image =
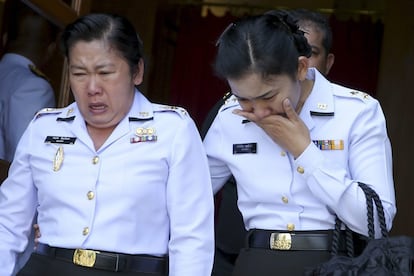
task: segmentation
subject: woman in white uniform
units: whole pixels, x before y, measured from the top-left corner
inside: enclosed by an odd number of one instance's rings
[[[206,156],[195,124],[184,109],[150,103],[135,87],[142,83],[144,68],[141,43],[132,25],[124,17],[102,14],[92,14],[80,18],[66,27],[62,35],[62,46],[68,60],[70,85],[76,101],[66,108],[40,111],[23,134],[7,179],[0,188],[0,275],[10,275],[16,262],[16,255],[24,250],[30,231],[32,218],[37,210],[41,235],[37,248],[19,275],[177,275],[181,276],[210,275],[214,253],[213,200]]]
[[[387,135],[385,118],[378,102],[365,93],[346,88],[329,82],[316,70],[307,66],[312,52],[303,33],[286,12],[280,11],[244,18],[230,25],[219,38],[215,66],[216,72],[228,82],[233,96],[223,105],[204,139],[204,143],[209,161],[214,193],[218,191],[232,174],[237,182],[238,204],[247,230],[246,247],[240,251],[233,275],[301,275],[306,267],[315,265],[328,259],[336,215],[356,234],[367,235],[366,203],[364,193],[358,186],[358,181],[366,183],[376,190],[383,203],[387,225],[390,230],[396,210],[392,171],[392,161],[390,141]]]

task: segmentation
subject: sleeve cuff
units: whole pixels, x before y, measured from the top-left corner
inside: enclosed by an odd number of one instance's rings
[[[302,177],[307,178],[314,173],[314,171],[318,169],[323,161],[323,156],[319,149],[311,142],[305,150],[298,158],[294,160],[295,172],[296,173],[300,175]]]

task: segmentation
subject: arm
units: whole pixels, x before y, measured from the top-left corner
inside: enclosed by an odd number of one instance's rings
[[[17,254],[23,252],[27,245],[29,235],[31,231],[31,225],[35,211],[35,207],[37,200],[36,191],[32,181],[32,177],[29,158],[26,149],[31,147],[29,139],[30,135],[30,129],[22,136],[22,146],[16,150],[16,157],[9,170],[9,176],[2,185],[0,189],[0,275],[11,275],[16,263]]]
[[[37,77],[33,77],[24,82],[22,82],[17,91],[14,91],[9,103],[9,112],[5,125],[8,126],[8,131],[6,139],[6,147],[8,150],[8,155],[11,161],[14,155],[14,152],[21,137],[24,131],[36,113],[43,108],[48,107],[56,107],[54,93],[50,85],[46,80]]]
[[[220,118],[217,116],[207,133],[204,140],[204,145],[208,159],[208,164],[209,162],[211,180],[214,194],[221,190],[221,189],[232,174],[226,163],[222,160],[223,152],[227,152],[222,148],[222,130],[220,126]]]
[[[169,246],[170,270],[169,272],[171,276],[176,276],[211,275],[214,251],[214,221],[213,217],[214,211],[213,198],[206,157],[199,135],[193,122],[188,117],[183,125],[177,127],[176,135],[172,142],[172,151],[167,188],[167,205],[170,218],[171,232]]]
[[[303,176],[307,181],[309,187],[313,193],[317,197],[336,213],[341,220],[349,226],[352,230],[367,235],[367,228],[366,202],[364,193],[358,186],[357,180],[363,182],[371,186],[380,196],[384,209],[387,226],[390,230],[396,211],[395,198],[392,171],[392,159],[390,142],[387,136],[385,118],[377,101],[370,101],[355,119],[349,133],[348,164],[348,170],[325,158],[317,147],[311,143],[294,164],[306,168]],[[380,232],[376,230],[376,237],[380,236]],[[378,222],[375,229],[379,229]]]

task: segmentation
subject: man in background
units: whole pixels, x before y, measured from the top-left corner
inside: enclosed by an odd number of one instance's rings
[[[53,26],[44,18],[37,14],[19,1],[10,0],[11,4],[10,10],[11,14],[10,19],[14,21],[8,23],[7,33],[3,39],[5,39],[5,53],[0,62],[0,159],[12,161],[17,144],[28,124],[34,116],[36,112],[45,107],[53,107],[56,105],[55,100],[55,95],[50,84],[39,68],[42,68],[51,56],[55,46],[56,31]]]
[[[301,30],[305,32],[305,36],[312,49],[312,55],[309,59],[310,66],[315,68],[324,75],[328,75],[329,72],[334,63],[335,58],[334,54],[330,52],[332,45],[332,32],[330,27],[327,18],[321,14],[317,12],[310,11],[303,9],[300,9],[291,11],[294,17],[296,17],[298,21],[297,22]]]
[[[52,56],[54,50],[57,31],[52,24],[19,1],[9,0],[6,4],[6,9],[9,14],[9,19],[7,32],[3,38],[5,47],[5,51],[0,61],[0,159],[11,162],[20,138],[37,111],[46,107],[56,107],[55,94],[47,78],[40,70]],[[19,256],[19,261],[16,266],[15,273],[26,263],[34,248],[34,230],[25,252]]]
[[[217,206],[218,210],[216,212],[217,216],[216,229],[216,250],[212,276],[227,276],[232,274],[234,265],[239,253],[245,242],[244,238],[247,232],[244,227],[243,219],[237,205],[237,192],[235,180],[231,177],[221,190]],[[301,30],[305,32],[305,36],[312,49],[312,55],[309,59],[309,67],[314,67],[324,75],[328,74],[334,62],[334,54],[330,52],[332,44],[332,32],[327,18],[320,13],[302,9],[290,11],[296,19]],[[229,93],[215,105],[209,113],[201,128],[201,135],[203,139],[220,107],[231,94]]]

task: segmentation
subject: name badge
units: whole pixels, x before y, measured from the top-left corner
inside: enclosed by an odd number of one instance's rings
[[[233,144],[233,154],[240,154],[253,153],[257,153],[257,143],[246,143],[244,144]]]
[[[76,140],[76,137],[71,137],[53,136],[47,136],[44,142],[46,143],[57,144],[74,144]]]

